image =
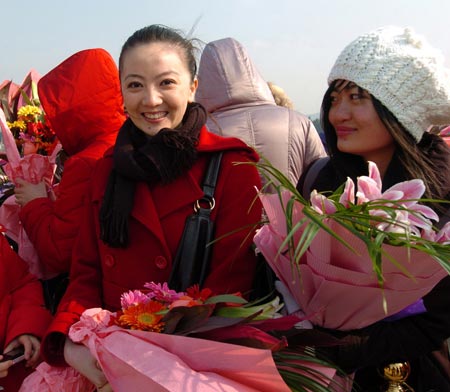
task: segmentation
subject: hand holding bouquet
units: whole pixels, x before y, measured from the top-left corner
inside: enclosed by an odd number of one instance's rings
[[[282,317],[276,313],[281,307],[277,299],[265,304],[250,304],[238,294],[232,295],[215,295],[207,288],[199,290],[198,286],[194,286],[181,293],[169,289],[166,283],[156,284],[152,282],[145,285],[145,290],[134,290],[124,293],[121,298],[122,309],[115,313],[98,308],[85,310],[79,322],[72,326],[69,335],[72,341],[86,345],[98,362],[112,388],[116,391],[206,391],[267,392],[296,390],[325,391],[336,371],[311,356],[288,353],[286,339],[282,335],[293,329],[299,318],[292,316]],[[30,388],[35,384],[43,383],[42,378],[47,377],[48,384],[57,375],[50,369],[38,369],[40,373],[28,379],[25,385]],[[280,374],[296,386],[292,390]],[[84,385],[85,379],[80,376],[80,385]],[[81,387],[72,391],[83,392]],[[64,370],[58,376],[64,378]],[[71,380],[73,375],[67,374]]]

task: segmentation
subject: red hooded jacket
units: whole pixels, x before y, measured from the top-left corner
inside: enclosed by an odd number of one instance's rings
[[[71,254],[75,238],[79,229],[81,207],[87,191],[87,187],[95,163],[114,142],[118,131],[126,118],[124,114],[117,67],[111,56],[104,49],[90,49],[75,53],[39,80],[38,88],[41,104],[49,122],[69,157],[65,163],[62,178],[58,188],[58,198],[54,203],[48,198],[37,198],[26,204],[21,210],[20,218],[28,236],[33,244],[43,265],[47,268],[47,272],[56,274],[69,271]]]
[[[14,339],[23,334],[30,334],[39,338],[42,337],[51,320],[51,315],[44,307],[44,303],[41,283],[33,276],[29,273],[27,264],[13,251],[5,237],[0,233],[0,353]],[[19,363],[10,368],[7,377],[0,379],[0,384],[4,387],[6,391],[15,391],[19,389],[23,379],[32,370],[24,368],[24,363]]]

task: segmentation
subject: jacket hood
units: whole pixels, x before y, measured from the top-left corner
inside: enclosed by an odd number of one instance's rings
[[[124,112],[118,70],[116,65],[110,54],[102,49],[89,49],[75,53],[41,78],[38,84],[38,91],[41,104],[48,120],[66,152],[70,155],[80,152],[96,141],[110,140],[113,144],[117,133],[126,118]]]
[[[219,40],[210,42],[205,47],[201,56],[198,74],[199,86],[196,93],[196,101],[200,103],[206,108],[208,112],[213,112],[222,108],[235,105],[270,104],[276,105],[274,99],[265,79],[262,76],[249,56],[245,48],[237,41],[232,38],[226,38]]]

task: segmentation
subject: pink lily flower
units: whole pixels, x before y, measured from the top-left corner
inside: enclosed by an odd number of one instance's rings
[[[368,163],[369,177],[374,180],[379,190],[380,189],[381,191],[382,187],[382,182],[378,167],[377,166],[374,162],[370,161]]]
[[[406,200],[402,204],[406,207],[410,207],[418,202],[410,199],[417,199],[421,198],[425,191],[425,185],[421,179],[414,179],[412,180],[406,181],[395,184],[383,193],[383,198],[388,199],[390,192],[397,191],[401,192],[401,197],[396,199],[395,200],[401,199]],[[390,200],[394,200],[393,198],[390,198]]]
[[[450,244],[450,222],[447,222],[439,232],[437,233],[435,241],[444,244]]]
[[[406,236],[412,234],[417,236],[421,235],[419,231],[415,226],[411,225],[410,219],[409,215],[407,211],[399,210],[395,212],[395,220],[391,223],[384,222],[377,225],[377,229],[387,232],[402,234]]]
[[[310,197],[311,207],[316,211],[321,214],[332,214],[336,212],[337,210],[333,202],[329,199],[323,195],[317,192],[317,190],[313,190]]]
[[[348,208],[350,204],[354,204],[355,200],[355,185],[352,179],[348,177],[346,182],[345,185],[344,190],[341,196],[340,197],[339,202],[343,205]]]
[[[360,204],[373,200],[382,198],[381,193],[381,189],[377,181],[367,176],[360,176],[357,180],[357,184],[358,190],[356,194],[357,199],[357,203]]]

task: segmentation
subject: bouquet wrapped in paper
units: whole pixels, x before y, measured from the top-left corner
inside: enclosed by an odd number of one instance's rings
[[[255,392],[292,391],[279,372],[295,376],[298,387],[303,385],[313,392],[326,390],[336,372],[334,368],[300,355],[291,361],[274,360],[273,352],[282,353],[287,344],[285,339],[276,336],[268,331],[276,330],[280,332],[292,330],[299,320],[296,316],[275,317],[280,307],[277,299],[267,304],[250,306],[240,295],[212,295],[209,289],[189,288],[186,293],[179,293],[168,289],[167,284],[160,285],[153,283],[146,284],[148,291],[134,290],[122,295],[122,310],[114,313],[100,308],[87,309],[82,315],[80,321],[71,327],[69,335],[73,341],[87,346],[97,361],[114,391],[149,391],[194,392],[202,391]],[[67,377],[72,381],[72,376],[67,369],[42,369],[25,380],[22,390],[34,392],[33,385],[52,385],[59,379]],[[80,376],[78,389],[69,389],[78,392],[88,391],[84,377]]]
[[[44,115],[37,98],[36,85],[38,78],[36,72],[31,72],[18,90],[23,93],[16,97],[17,104],[28,103],[18,109],[14,121],[7,121],[4,111],[0,109],[0,125],[7,161],[3,168],[10,181],[15,185],[17,177],[35,184],[44,180],[50,189],[52,184],[55,167],[56,155],[61,147],[57,142],[54,132],[45,123]],[[19,216],[20,208],[15,201],[14,196],[10,196],[0,207],[0,221],[6,229],[7,235],[18,244],[19,254],[28,264],[32,273],[43,279],[50,278],[40,264],[35,250],[20,223]],[[31,94],[29,99],[26,90]]]
[[[431,221],[439,218],[430,208],[416,203],[425,190],[422,180],[416,180],[400,183],[382,193],[379,172],[375,165],[370,163],[369,175],[358,178],[358,193],[354,194],[355,187],[352,180],[348,180],[343,190],[328,198],[313,190],[309,204],[293,191],[285,190],[278,194],[260,195],[269,221],[256,233],[254,241],[278,277],[282,281],[307,317],[313,324],[332,329],[348,330],[361,328],[409,309],[416,313],[425,311],[419,301],[449,272],[450,248],[450,225],[446,224],[440,231],[435,230]]]

